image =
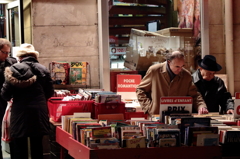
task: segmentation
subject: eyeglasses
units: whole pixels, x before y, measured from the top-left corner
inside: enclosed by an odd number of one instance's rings
[[[0,50],[3,54],[7,54],[7,55],[11,54],[11,52],[7,52]]]

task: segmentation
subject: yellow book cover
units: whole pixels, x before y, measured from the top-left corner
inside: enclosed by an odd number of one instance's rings
[[[70,84],[74,84],[87,85],[87,67],[88,63],[86,62],[71,62],[70,67],[70,76],[69,74],[70,80]]]
[[[94,139],[95,138],[104,138],[111,137],[111,127],[100,127],[98,128],[92,128],[92,136],[90,136]]]

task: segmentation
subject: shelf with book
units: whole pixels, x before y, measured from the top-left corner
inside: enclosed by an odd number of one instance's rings
[[[196,147],[172,147],[150,148],[132,148],[114,149],[108,150],[110,149],[93,150],[77,141],[72,138],[70,134],[63,130],[62,130],[60,126],[57,126],[56,131],[56,141],[66,149],[67,149],[69,154],[76,159],[97,159],[95,158],[102,159],[110,158],[121,159],[132,159],[137,158],[142,159],[149,158],[154,159],[159,157],[172,159],[178,157],[180,154],[182,158],[189,159],[202,159],[202,158],[206,159],[210,159],[214,158],[216,159],[220,159],[222,155],[222,151],[221,146],[210,146],[204,147],[206,146]]]
[[[83,85],[77,84],[69,85],[71,84],[67,85],[59,85],[55,84],[53,85],[55,89],[73,89],[86,88],[90,88],[90,86],[88,85]]]

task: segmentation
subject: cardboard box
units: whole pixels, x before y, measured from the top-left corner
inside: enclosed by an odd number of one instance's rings
[[[172,51],[179,50],[184,52],[186,58],[185,63],[185,68],[192,72],[196,71],[195,60],[194,62],[195,57],[194,50],[194,38],[192,38],[192,29],[186,28],[182,29],[178,28],[166,28],[168,29],[163,29],[156,32],[144,31],[145,30],[132,29],[130,36],[129,45],[126,51],[126,56],[124,66],[132,70],[142,71],[146,71],[152,65],[161,62],[165,62],[165,56],[168,51]]]
[[[158,33],[147,31],[135,29],[132,29],[131,32],[130,36],[129,45],[127,48],[126,52],[126,56],[124,64],[124,66],[132,70],[145,71],[152,65],[156,63],[161,62],[165,60],[163,56],[159,50],[163,48],[169,48],[169,37],[158,34]]]
[[[166,36],[180,36],[189,37],[193,37],[193,29],[189,28],[181,28],[183,29],[176,27],[169,27],[171,28],[167,28],[160,30],[159,29],[156,33]]]

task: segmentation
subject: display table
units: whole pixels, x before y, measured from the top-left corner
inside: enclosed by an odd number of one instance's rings
[[[186,159],[220,159],[222,155],[221,149],[222,150],[221,146],[201,147],[172,147],[150,148],[133,148],[117,149],[107,150],[109,149],[93,150],[77,141],[73,139],[69,133],[65,131],[59,126],[57,126],[56,129],[56,142],[58,142],[61,146],[67,150],[70,155],[76,159],[132,159],[144,159],[148,158],[152,159],[161,158],[175,159],[180,157]],[[62,159],[63,157],[64,156],[59,157]]]

